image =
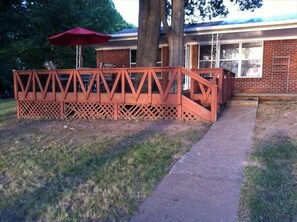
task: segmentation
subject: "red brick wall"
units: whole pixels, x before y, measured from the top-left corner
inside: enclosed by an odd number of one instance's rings
[[[263,71],[262,78],[237,78],[235,81],[235,92],[256,93],[287,93],[297,92],[297,39],[293,40],[282,40],[266,41],[264,42],[263,61]],[[290,57],[289,70],[289,74],[285,69],[286,66],[276,66],[276,63],[283,63],[288,61],[279,57],[286,56]],[[278,56],[278,58],[275,57]]]
[[[263,57],[263,71],[262,78],[236,78],[235,83],[235,92],[256,93],[287,93],[297,92],[297,39],[292,40],[282,40],[266,41],[264,42]],[[97,51],[97,66],[99,67],[100,62],[109,63],[113,63],[117,67],[129,67],[130,51],[129,49],[121,49],[117,50],[107,50]],[[290,58],[289,73],[282,71],[273,74],[272,69],[276,70],[273,64],[273,59],[275,55],[280,56],[289,56]],[[192,45],[192,67],[197,69],[198,65],[198,51],[199,45]],[[169,66],[169,51],[168,47],[162,47],[162,58],[163,66]],[[282,62],[282,58],[280,60],[276,62]]]
[[[198,67],[198,51],[199,45],[192,45],[192,68],[197,69]]]
[[[114,64],[117,68],[125,67],[129,67],[130,65],[130,49],[119,49],[115,50],[101,50],[97,51],[97,66],[98,68],[101,62],[106,63],[110,63]]]
[[[169,66],[169,47],[165,46],[167,47],[162,47],[162,66],[165,67]]]
[[[97,66],[98,68],[101,62],[106,63],[111,63],[116,65],[116,67],[130,67],[130,49],[118,49],[114,50],[101,50],[97,51]],[[162,66],[169,66],[169,48],[167,47],[162,47]]]
[[[198,50],[199,46],[198,44],[196,45],[192,45],[192,68],[198,68]],[[162,55],[163,67],[169,66],[169,46],[168,48],[167,46],[162,48]]]

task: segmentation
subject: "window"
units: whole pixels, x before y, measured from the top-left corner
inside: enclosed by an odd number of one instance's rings
[[[220,46],[220,67],[231,71],[237,74],[238,73],[239,57],[239,44],[226,44]]]
[[[219,44],[219,63],[219,67],[224,68],[233,72],[236,74],[236,77],[262,77],[262,64],[263,50],[263,46],[262,42],[252,42],[250,43],[223,44]],[[210,57],[211,53],[211,45],[201,45],[200,48],[199,64],[199,68],[209,68],[211,59]]]
[[[254,42],[252,43],[248,43],[228,44],[224,44],[220,45],[220,67],[230,70],[235,73],[236,73],[236,77],[261,77],[262,73],[262,65],[263,47],[261,42]]]
[[[199,66],[199,68],[210,68],[211,62],[211,46],[209,45],[201,45],[200,48]]]
[[[162,50],[163,49],[159,48],[157,54],[157,67],[162,67]]]
[[[262,72],[262,44],[260,43],[243,43],[242,46],[242,52],[241,71],[241,76],[244,77],[260,77]]]
[[[130,52],[130,67],[136,67],[136,62],[137,50],[135,49],[131,49]],[[162,50],[163,49],[159,48],[157,54],[157,65],[158,67],[162,67]]]
[[[131,49],[130,52],[130,67],[136,67],[136,54],[137,50],[135,49]]]
[[[137,66],[136,61],[137,50],[135,49],[131,49],[130,52],[130,67],[135,67]],[[159,48],[157,54],[157,67],[162,67],[162,50],[163,49]],[[162,79],[162,73],[157,73],[158,78],[161,79]],[[131,76],[132,79],[136,78],[132,76]]]

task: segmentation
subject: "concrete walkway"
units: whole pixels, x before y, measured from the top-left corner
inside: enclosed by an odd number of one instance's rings
[[[218,121],[214,123],[202,140],[191,148],[191,150],[178,161],[171,170],[169,174],[165,176],[155,190],[142,205],[139,210],[139,214],[134,216],[130,222],[177,222],[197,221],[210,222],[212,221],[216,222],[223,221],[229,222],[236,221],[237,217],[243,169],[248,156],[248,152],[252,149],[253,140],[252,142],[257,106],[256,104],[235,103],[226,109]]]

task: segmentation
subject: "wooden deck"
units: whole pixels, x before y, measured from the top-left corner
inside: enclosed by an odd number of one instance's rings
[[[98,119],[102,118],[115,119],[145,119],[149,120],[166,119],[174,119],[182,121],[195,121],[202,118],[209,121],[216,121],[218,108],[222,104],[228,101],[232,96],[234,84],[234,74],[222,69],[208,69],[188,70],[181,67],[163,68],[155,67],[149,68],[78,69],[58,70],[46,70],[14,71],[14,91],[17,102],[17,114],[18,118],[33,119],[43,118],[48,119],[70,119],[74,118],[91,119]],[[190,84],[186,87],[183,82],[185,78],[190,79]]]

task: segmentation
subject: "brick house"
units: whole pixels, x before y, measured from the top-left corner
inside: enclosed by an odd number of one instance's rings
[[[222,67],[236,73],[235,88],[236,93],[297,93],[297,14],[293,15],[281,16],[266,18],[259,18],[244,20],[222,21],[208,22],[185,26],[184,43],[184,66],[189,69]],[[133,29],[123,30],[113,35],[113,38],[107,44],[101,44],[96,47],[97,55],[97,67],[101,63],[111,63],[118,67],[136,67],[137,28]],[[160,33],[160,40],[158,62],[158,66],[168,66],[169,49],[163,32]],[[190,82],[186,78],[184,82]]]

